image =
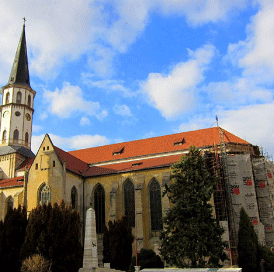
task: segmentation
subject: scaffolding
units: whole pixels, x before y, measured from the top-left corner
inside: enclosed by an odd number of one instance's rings
[[[264,244],[266,239],[269,245],[274,243],[274,206],[269,207],[269,202],[274,203],[274,168],[273,163],[270,163],[272,170],[265,170],[264,178],[268,178],[267,182],[268,192],[257,191],[261,189],[259,189],[257,180],[262,180],[259,176],[259,172],[254,170],[256,166],[254,158],[258,158],[259,154],[253,146],[244,144],[226,143],[223,129],[219,127],[219,143],[213,146],[215,150],[211,149],[207,157],[211,161],[210,166],[217,179],[216,188],[214,195],[214,200],[216,219],[223,225],[226,221],[229,236],[228,240],[231,265],[237,264],[237,245],[240,216],[240,211],[243,206],[251,220],[258,237],[259,243]],[[272,186],[269,186],[270,182],[270,177],[272,178],[271,182]],[[257,176],[252,172],[256,171]],[[265,196],[259,195],[263,193]],[[265,198],[268,194],[268,199]],[[264,170],[266,168],[264,163]],[[268,175],[265,174],[267,171]]]

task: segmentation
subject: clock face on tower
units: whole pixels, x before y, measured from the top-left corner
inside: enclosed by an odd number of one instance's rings
[[[31,117],[29,113],[27,113],[26,116],[27,121],[30,121],[31,119]]]
[[[7,111],[6,110],[3,114],[3,117],[6,118],[9,116],[9,112]]]

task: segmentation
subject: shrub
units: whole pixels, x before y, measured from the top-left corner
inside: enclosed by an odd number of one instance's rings
[[[51,264],[50,262],[41,255],[39,254],[34,254],[23,261],[21,269],[21,272],[45,272],[49,271]]]

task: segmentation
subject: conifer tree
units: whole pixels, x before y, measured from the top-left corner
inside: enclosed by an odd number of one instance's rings
[[[241,208],[240,215],[240,219],[238,235],[238,264],[243,270],[243,272],[254,272],[259,271],[259,265],[260,261],[259,258],[259,253],[258,238],[255,231],[251,221],[249,217],[243,208]]]
[[[214,176],[210,175],[206,168],[204,159],[200,151],[193,146],[191,146],[188,154],[182,157],[180,162],[176,163],[172,166],[171,181],[170,186],[166,186],[165,195],[166,193],[172,205],[163,220],[164,224],[164,229],[161,236],[162,243],[161,248],[161,254],[168,264],[177,267],[220,267],[220,261],[225,259],[224,249],[226,244],[220,239],[224,231],[213,216],[213,211],[212,206],[209,202],[213,194],[214,188],[216,182]]]
[[[137,255],[137,258],[138,266],[140,266],[140,270],[144,269],[145,268],[164,268],[164,264],[161,259],[159,255],[157,255],[154,251],[150,249],[145,249],[143,247]],[[136,257],[135,255],[132,259],[130,267],[130,271],[134,272],[135,270],[134,266],[136,265]]]
[[[65,206],[64,201],[61,205],[55,204],[53,206],[47,205],[39,206],[31,211],[27,228],[25,241],[21,251],[22,256],[25,259],[35,254],[40,254],[51,263],[51,271],[77,271],[81,267],[82,259],[82,247],[80,241],[80,237],[81,229],[79,213]]]
[[[128,226],[128,222],[126,216],[121,219],[113,222],[109,221],[108,225],[108,229],[105,228],[103,244],[107,246],[104,250],[104,262],[110,262],[110,267],[119,270],[128,270],[131,262],[132,254],[132,244],[134,240],[132,233],[131,227]],[[108,242],[108,247],[107,245]]]
[[[21,262],[20,255],[20,250],[24,241],[25,234],[27,223],[27,216],[26,209],[20,206],[17,208],[9,208],[3,222],[1,220],[0,227],[0,255],[1,265],[9,267],[9,271],[20,271]]]

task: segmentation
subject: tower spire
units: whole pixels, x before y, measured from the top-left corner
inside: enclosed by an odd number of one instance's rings
[[[14,84],[18,85],[29,86],[30,88],[29,71],[28,67],[27,48],[26,44],[25,27],[25,18],[23,18],[24,21],[21,35],[20,39],[15,56],[15,57],[10,75],[9,80],[6,86],[9,85]]]

